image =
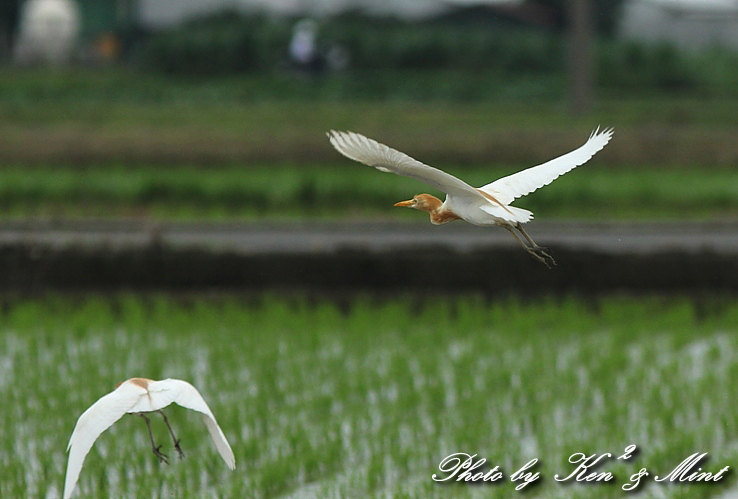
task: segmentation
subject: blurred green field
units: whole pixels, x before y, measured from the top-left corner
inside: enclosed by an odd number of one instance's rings
[[[421,192],[441,193],[414,180],[382,173],[346,160],[345,165],[295,164],[263,164],[206,169],[195,167],[165,168],[130,168],[118,165],[83,169],[54,166],[29,168],[9,167],[0,170],[0,219],[26,218],[125,217],[189,220],[193,219],[230,220],[252,219],[367,218],[416,220],[425,223],[427,218],[413,211],[393,208],[392,204]],[[672,218],[699,220],[738,219],[738,183],[732,170],[716,168],[707,174],[703,169],[626,168],[596,165],[596,157],[592,162],[559,179],[551,185],[519,200],[514,204],[534,211],[541,219],[574,218],[607,220],[630,219],[642,220]],[[515,166],[487,168],[443,165],[444,169],[459,176],[471,184],[480,186],[517,170]]]
[[[453,116],[459,112],[472,115],[471,123],[492,126],[545,125],[570,128],[591,124],[591,119],[603,119],[614,126],[659,123],[713,125],[735,127],[734,112],[738,105],[733,80],[729,80],[731,92],[715,94],[674,90],[632,89],[625,93],[600,92],[592,115],[573,117],[565,113],[566,84],[565,75],[510,74],[484,69],[465,71],[450,69],[423,70],[409,69],[358,71],[312,79],[279,72],[264,72],[212,77],[174,77],[122,68],[94,69],[16,69],[4,67],[0,69],[0,114],[22,124],[68,121],[72,123],[87,120],[95,124],[116,124],[120,126],[149,122],[153,125],[181,125],[185,122],[247,130],[252,123],[265,121],[264,126],[272,130],[274,125],[295,127],[331,116],[344,117],[357,114],[371,122],[391,111],[398,123],[406,120],[401,111],[417,111],[424,121]],[[293,112],[304,107],[309,111],[296,120]],[[732,70],[733,62],[725,65]]]
[[[122,69],[65,71],[3,69],[0,85],[0,217],[132,217],[194,219],[353,217],[411,218],[415,214],[389,209],[389,204],[425,190],[424,185],[357,166],[335,152],[324,135],[329,128],[356,130],[479,185],[565,153],[582,144],[592,129],[599,125],[616,127],[614,139],[590,163],[517,203],[546,217],[621,219],[681,218],[704,219],[736,218],[738,183],[733,172],[738,162],[738,99],[719,95],[706,98],[692,93],[653,95],[639,91],[620,98],[604,95],[589,115],[573,117],[566,112],[562,81],[545,79],[527,82],[552,91],[519,96],[521,81],[484,73],[402,71],[332,76],[323,80],[310,80],[279,73],[253,74],[214,78],[177,78]],[[423,85],[435,91],[453,81],[449,95],[425,100]],[[341,86],[362,83],[375,93],[339,92]],[[489,98],[457,91],[465,84],[497,96]],[[376,93],[384,84],[390,94]],[[498,93],[485,85],[498,85]]]
[[[738,146],[735,140],[738,99],[684,94],[657,94],[634,92],[620,98],[603,96],[589,115],[573,117],[568,112],[560,82],[540,78],[535,82],[543,88],[558,87],[554,94],[539,98],[513,95],[504,88],[519,88],[519,80],[504,78],[495,99],[423,98],[423,87],[442,88],[445,82],[456,82],[460,76],[452,72],[397,72],[385,74],[387,88],[407,87],[403,95],[391,96],[306,96],[303,89],[331,87],[336,80],[311,81],[280,75],[251,75],[205,79],[168,78],[120,70],[64,72],[2,70],[0,86],[0,162],[27,167],[41,165],[99,166],[114,163],[139,166],[192,164],[210,167],[235,164],[295,162],[336,164],[342,160],[327,143],[324,133],[330,129],[351,129],[375,138],[430,163],[482,165],[536,164],[579,146],[597,125],[616,127],[615,139],[596,159],[604,164],[632,166],[638,165],[720,167],[734,167],[738,157]],[[499,77],[475,73],[469,88],[486,88]],[[268,91],[287,86],[272,97]],[[369,79],[367,87],[381,86]]]
[[[606,297],[586,302],[571,297],[524,302],[509,298],[491,303],[475,297],[383,300],[357,298],[342,306],[298,298],[193,296],[176,298],[154,295],[119,295],[104,297],[51,296],[36,298],[5,298],[0,309],[0,390],[4,409],[0,414],[0,497],[56,497],[61,491],[66,460],[65,447],[78,415],[119,381],[135,376],[188,379],[203,393],[234,449],[238,468],[231,474],[216,452],[198,415],[180,408],[167,410],[187,457],[161,466],[151,452],[143,422],[126,417],[101,436],[89,455],[78,485],[78,497],[449,497],[511,497],[515,492],[508,475],[533,458],[540,458],[541,483],[529,491],[537,497],[623,497],[620,486],[642,467],[663,476],[693,452],[710,452],[703,469],[716,471],[738,460],[737,385],[731,381],[738,375],[738,306],[728,299],[702,300]],[[501,467],[507,479],[495,485],[435,484],[431,479],[442,459],[455,451],[476,454]],[[629,461],[608,460],[598,471],[610,471],[617,477],[610,484],[563,486],[552,477],[573,471],[566,458],[575,452],[620,454],[631,443],[642,451]],[[736,481],[733,473],[717,484],[657,484],[647,480],[643,497],[708,498]],[[157,437],[171,455],[166,427],[156,424]]]

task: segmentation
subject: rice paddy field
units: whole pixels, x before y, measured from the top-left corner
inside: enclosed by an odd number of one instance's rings
[[[670,498],[738,497],[734,466],[738,466],[738,304],[734,296],[542,296],[528,299],[435,294],[350,296],[335,301],[303,295],[179,294],[18,294],[12,291],[0,296],[0,498],[61,498],[68,440],[80,414],[119,382],[132,377],[185,379],[199,388],[235,452],[237,469],[231,473],[216,451],[198,414],[177,406],[166,409],[186,456],[177,460],[165,424],[154,414],[155,438],[172,460],[164,465],[153,455],[143,420],[128,415],[100,436],[87,458],[74,497],[268,498],[469,497],[615,498],[627,495],[621,487],[643,468],[649,472],[638,487],[639,497]],[[616,127],[615,138],[594,160],[517,203],[547,219],[633,220],[656,219],[721,221],[738,219],[736,98],[734,92],[667,94],[601,92],[592,113],[574,117],[565,112],[563,79],[542,82],[532,76],[491,86],[489,73],[456,83],[455,73],[387,73],[365,80],[363,74],[312,85],[277,75],[179,79],[121,70],[23,71],[4,68],[0,88],[0,219],[126,218],[167,220],[323,220],[329,218],[401,218],[427,224],[427,218],[390,205],[424,190],[423,184],[354,164],[333,151],[324,134],[329,129],[356,130],[478,185],[573,150],[599,125]],[[440,464],[455,452],[487,459],[477,471],[501,471],[496,482],[434,481],[448,474]],[[718,482],[656,483],[694,453],[709,453],[697,466],[714,474],[728,466]],[[590,471],[613,474],[613,480],[591,483],[558,482],[576,469],[568,460],[574,454],[613,454]],[[515,472],[534,459],[539,479],[516,492]],[[618,459],[631,444],[638,448],[629,459]],[[430,98],[420,89],[430,82],[435,89]]]
[[[296,296],[272,296],[123,294],[4,297],[0,310],[0,497],[61,497],[68,439],[79,415],[118,382],[134,376],[187,379],[200,389],[236,453],[237,470],[230,472],[216,452],[197,413],[174,407],[166,409],[187,457],[161,465],[151,451],[143,421],[127,415],[101,436],[86,459],[75,497],[514,497],[623,497],[621,486],[643,467],[651,473],[638,488],[642,497],[731,497],[738,460],[738,385],[738,304],[730,298],[636,297],[505,299],[491,301],[478,297],[356,297],[337,303]],[[436,483],[444,457],[460,452],[486,458],[485,472],[498,465],[504,477],[495,483]],[[710,454],[699,466],[713,473],[729,465],[727,476],[716,483],[655,483],[653,475],[664,476],[695,452]],[[566,460],[575,453],[613,455],[594,469],[615,476],[610,482],[572,484],[555,481],[575,470]],[[536,457],[540,479],[517,492],[510,475]],[[164,425],[154,417],[155,434],[165,453],[175,456]],[[639,448],[630,459],[617,459],[631,443]]]
[[[380,173],[373,169],[348,163],[343,165],[301,164],[262,164],[224,167],[208,170],[189,166],[161,169],[155,167],[131,169],[118,165],[80,170],[56,166],[29,168],[7,166],[0,170],[0,219],[38,218],[107,218],[126,217],[185,220],[197,219],[228,220],[266,218],[270,219],[359,218],[420,220],[416,213],[391,208],[393,203],[429,189],[437,195],[443,194],[414,180]],[[703,219],[738,218],[738,183],[731,169],[714,169],[707,174],[700,168],[661,169],[644,167],[614,168],[594,164],[588,165],[521,199],[516,205],[542,213],[548,218],[628,219],[634,220],[676,218],[698,220]],[[518,171],[516,166],[473,167],[456,165],[446,169],[475,186]]]
[[[615,127],[613,141],[584,166],[520,201],[519,205],[547,217],[614,219],[686,218],[695,219],[737,219],[735,168],[738,158],[736,117],[738,98],[713,96],[629,93],[627,97],[600,96],[592,112],[581,117],[568,115],[562,94],[544,99],[509,98],[502,94],[494,100],[382,98],[373,95],[311,98],[290,92],[270,97],[256,91],[273,88],[277,83],[263,75],[194,79],[161,77],[123,70],[87,71],[4,70],[0,88],[0,218],[131,217],[167,219],[207,219],[380,217],[418,219],[406,210],[390,210],[388,205],[426,189],[417,181],[382,174],[347,160],[332,148],[324,134],[331,129],[358,131],[479,186],[578,148],[597,125]],[[445,81],[454,78],[431,73]],[[420,72],[413,81],[429,76]]]

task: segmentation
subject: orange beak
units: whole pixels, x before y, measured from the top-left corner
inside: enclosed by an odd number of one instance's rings
[[[394,204],[395,207],[410,207],[413,205],[414,201],[415,200],[409,200],[405,201],[402,201]]]

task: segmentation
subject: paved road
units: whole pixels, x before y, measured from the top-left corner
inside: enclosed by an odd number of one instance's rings
[[[428,224],[388,222],[374,223],[365,222],[255,223],[174,223],[123,221],[81,221],[58,223],[52,221],[8,222],[0,224],[0,245],[29,244],[59,249],[71,247],[127,249],[150,246],[153,242],[175,248],[192,248],[234,252],[243,255],[266,254],[316,254],[348,249],[358,249],[371,252],[418,251],[427,246],[462,253],[498,247],[513,247],[518,243],[502,228],[482,228],[460,223],[454,223],[439,227]],[[575,251],[583,250],[606,254],[650,254],[660,252],[738,254],[738,223],[688,223],[666,222],[644,223],[605,223],[538,221],[526,225],[528,232],[540,245]]]

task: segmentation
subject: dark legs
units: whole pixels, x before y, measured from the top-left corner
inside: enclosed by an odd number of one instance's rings
[[[516,228],[518,229],[528,242],[539,254],[541,256],[548,260],[551,264],[556,265],[555,260],[548,253],[546,248],[541,247],[536,244],[519,223]]]
[[[157,411],[161,414],[167,426],[174,443],[174,446],[178,453],[180,459],[184,458],[184,454],[179,445],[180,441],[181,440],[177,439],[169,423],[168,419],[164,413],[161,410]]]
[[[168,456],[160,451],[161,445],[157,446],[155,443],[149,419],[144,413],[137,413],[145,420],[147,427],[153,452],[161,462],[168,464]],[[184,457],[184,454],[180,447],[180,440],[177,439],[165,414],[161,410],[157,411],[161,414],[167,426],[174,443],[174,446],[178,453],[180,459]]]
[[[160,451],[161,445],[157,446],[156,445],[154,440],[152,431],[150,425],[150,421],[148,417],[142,413],[138,413],[145,421],[147,425],[148,430],[153,452],[161,462],[168,464],[168,456]]]
[[[537,245],[524,230],[520,224],[513,225],[515,226],[502,225],[505,229],[509,231],[522,247],[534,258],[548,267],[551,268],[551,264],[556,265],[555,260],[547,253],[546,249]],[[514,227],[516,229],[521,233],[528,243],[528,244],[521,239],[513,229]]]

